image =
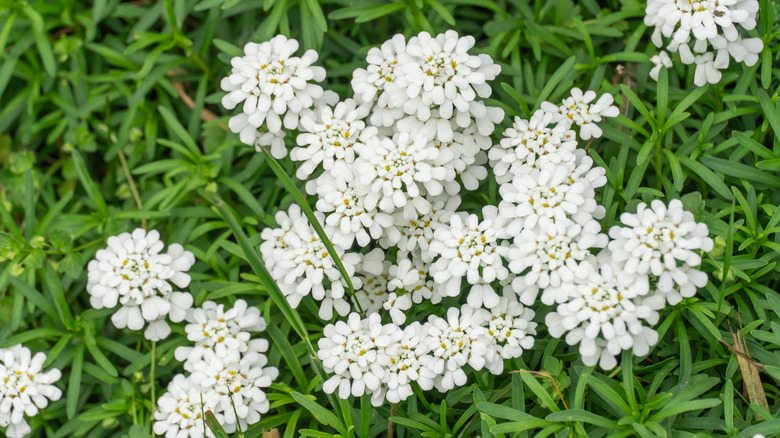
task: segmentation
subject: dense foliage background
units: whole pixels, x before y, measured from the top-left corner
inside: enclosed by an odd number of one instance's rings
[[[167,242],[180,242],[197,256],[191,291],[197,301],[243,298],[259,306],[269,324],[270,360],[282,373],[270,393],[273,409],[245,435],[260,436],[262,430],[278,427],[283,436],[309,435],[386,436],[391,415],[396,436],[668,436],[748,436],[780,432],[780,54],[777,4],[763,0],[756,34],[765,40],[761,61],[755,67],[731,66],[719,85],[697,88],[692,85],[693,69],[678,64],[656,83],[648,79],[649,59],[655,52],[643,23],[644,2],[629,0],[418,0],[392,1],[240,0],[94,1],[0,1],[0,218],[0,348],[20,343],[48,354],[47,364],[63,370],[64,397],[30,421],[36,436],[149,437],[151,410],[173,374],[181,371],[171,351],[186,342],[181,324],[157,349],[153,364],[150,345],[139,333],[116,330],[108,320],[111,311],[89,309],[85,266],[109,236],[141,226],[159,229]],[[300,39],[303,48],[318,48],[330,88],[347,98],[352,70],[365,64],[365,51],[397,33],[440,32],[450,28],[477,37],[477,50],[490,54],[503,68],[490,103],[504,108],[508,116],[498,135],[516,114],[527,118],[542,100],[560,101],[574,85],[614,94],[623,115],[606,123],[604,136],[588,144],[588,153],[607,170],[608,185],[600,191],[608,226],[642,200],[683,197],[687,209],[708,225],[717,245],[702,264],[712,280],[697,298],[687,299],[661,317],[659,345],[641,362],[625,354],[620,367],[606,373],[583,366],[575,349],[541,331],[534,349],[506,367],[506,374],[471,373],[469,385],[445,394],[419,392],[406,403],[374,409],[359,399],[334,405],[321,391],[305,345],[271,301],[224,218],[232,210],[256,249],[261,228],[273,224],[273,214],[294,201],[262,156],[225,131],[227,116],[219,104],[219,82],[245,42],[266,40],[279,32]],[[305,300],[298,310],[314,345],[323,328],[313,301]],[[475,192],[465,195],[463,209],[496,202],[496,184],[489,179]],[[212,209],[212,194],[220,196],[228,210]],[[294,176],[294,163],[283,159],[284,170]]]

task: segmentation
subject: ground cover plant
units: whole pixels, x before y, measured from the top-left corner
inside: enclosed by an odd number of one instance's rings
[[[780,435],[780,236],[780,61],[778,5],[768,0],[531,1],[445,0],[370,2],[295,0],[8,2],[0,3],[0,162],[0,260],[0,435],[61,437],[338,436],[771,436]]]

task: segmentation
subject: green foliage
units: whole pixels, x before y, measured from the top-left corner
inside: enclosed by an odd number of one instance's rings
[[[184,343],[182,325],[154,348],[137,333],[117,330],[107,320],[112,311],[90,309],[84,267],[109,236],[143,225],[160,230],[167,242],[180,242],[197,257],[190,289],[198,305],[208,299],[231,301],[241,297],[259,306],[268,324],[269,362],[283,371],[269,392],[272,411],[243,434],[250,438],[277,427],[283,436],[385,437],[391,420],[397,436],[601,437],[606,436],[752,436],[780,431],[780,160],[780,58],[778,4],[761,0],[761,21],[753,33],[766,43],[759,63],[754,67],[732,66],[718,85],[695,89],[690,68],[680,65],[662,72],[657,83],[647,78],[654,49],[642,20],[645,4],[637,0],[368,0],[167,0],[161,2],[0,0],[0,280],[0,348],[20,343],[48,354],[47,365],[63,370],[64,397],[30,421],[36,437],[149,437],[153,393],[159,395],[180,367],[172,351]],[[685,207],[708,225],[717,247],[702,262],[712,281],[697,295],[664,314],[658,328],[661,339],[647,358],[624,356],[619,368],[608,373],[583,366],[575,350],[541,332],[535,348],[507,365],[505,375],[472,372],[469,386],[443,394],[418,390],[405,404],[372,408],[367,399],[342,401],[321,393],[323,374],[312,349],[323,327],[312,301],[291,310],[264,269],[258,251],[261,229],[274,223],[273,214],[295,202],[306,202],[289,159],[278,162],[239,143],[237,136],[225,132],[227,115],[220,106],[219,81],[245,42],[265,40],[280,32],[299,39],[303,48],[317,48],[331,88],[347,98],[352,70],[363,65],[366,50],[397,33],[440,32],[450,28],[476,36],[478,51],[490,54],[502,67],[490,104],[502,107],[509,116],[529,117],[543,100],[558,101],[574,86],[613,93],[622,115],[604,125],[604,137],[588,143],[588,154],[607,171],[608,184],[600,192],[608,227],[643,200],[682,198]],[[769,411],[747,397],[737,355],[725,345],[742,326],[748,354],[765,368],[760,373]],[[487,182],[464,198],[464,209],[496,201],[496,187]],[[545,374],[509,373],[514,370],[534,370]],[[420,308],[417,319],[431,310]]]

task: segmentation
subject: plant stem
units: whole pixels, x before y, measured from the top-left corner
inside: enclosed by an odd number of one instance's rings
[[[127,181],[136,204],[139,210],[143,209],[143,204],[131,173],[128,165],[126,157],[121,147],[118,151],[118,155]],[[145,230],[147,227],[147,223],[145,217],[142,220],[142,226]]]
[[[156,406],[155,385],[156,387],[155,376],[156,348],[156,342],[152,340],[151,347],[151,353],[150,376],[150,390],[151,396],[152,406]],[[150,415],[150,426],[152,429],[152,436],[154,436],[153,427],[154,423],[154,419],[153,415],[154,411],[153,408]]]

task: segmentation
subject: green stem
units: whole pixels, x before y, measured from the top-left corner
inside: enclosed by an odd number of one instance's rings
[[[118,156],[120,160],[125,176],[134,199],[138,209],[140,210],[143,209],[143,204],[131,173],[128,165],[126,157],[121,147],[118,151]],[[142,226],[145,230],[147,227],[147,223],[145,217],[142,220]]]
[[[150,386],[152,406],[156,406],[157,400],[156,401],[155,389],[156,385],[155,376],[156,349],[156,342],[153,341],[151,344],[151,353],[150,376]],[[153,428],[154,422],[154,408],[152,408],[151,415],[150,426],[152,429],[152,436],[154,436]]]

